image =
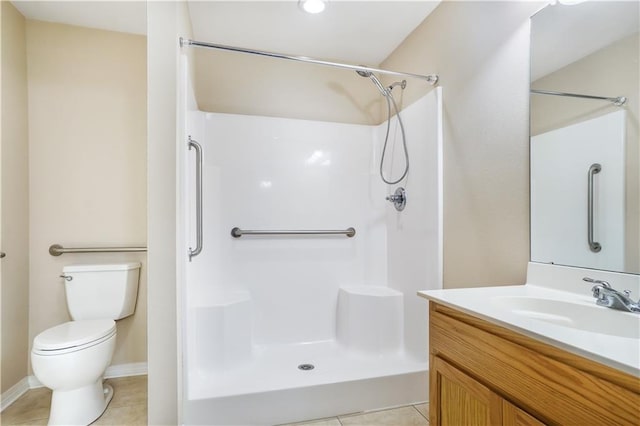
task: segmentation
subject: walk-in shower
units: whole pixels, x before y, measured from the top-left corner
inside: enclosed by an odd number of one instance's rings
[[[184,59],[182,69],[185,114],[184,161],[179,164],[184,220],[184,272],[182,322],[184,373],[183,423],[190,424],[279,424],[425,401],[428,397],[428,311],[415,292],[441,287],[442,235],[442,126],[441,88],[436,88],[401,111],[407,147],[411,151],[412,167],[401,182],[411,190],[411,204],[400,215],[383,200],[388,188],[378,177],[378,165],[389,123],[399,126],[399,113],[376,125],[371,125],[198,111],[190,88],[188,62]],[[374,74],[388,71],[331,62],[371,78],[381,94],[390,92]],[[201,186],[197,181],[196,158],[187,151],[189,141],[197,141],[202,147]],[[225,46],[221,49],[292,60],[290,56]],[[202,251],[188,262],[188,249],[201,239]],[[388,72],[431,82],[433,78]],[[345,83],[357,77],[352,73],[344,72]],[[183,41],[184,47],[206,44],[192,41]],[[304,58],[308,62],[329,66],[328,62]],[[196,202],[200,189],[204,198]]]

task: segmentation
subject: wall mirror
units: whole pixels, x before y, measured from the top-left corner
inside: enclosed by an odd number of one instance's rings
[[[531,127],[531,261],[640,274],[640,204],[639,81],[639,30],[640,2],[590,1],[568,5],[560,1],[541,10],[531,18]]]

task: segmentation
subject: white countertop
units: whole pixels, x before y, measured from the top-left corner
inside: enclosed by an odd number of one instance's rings
[[[515,286],[486,287],[465,289],[431,290],[418,292],[419,296],[429,299],[498,325],[575,354],[598,362],[636,376],[640,376],[640,315],[618,311],[603,307],[595,307],[602,310],[604,330],[612,323],[618,323],[621,318],[633,326],[626,329],[634,337],[624,337],[608,334],[583,330],[575,327],[560,325],[514,313],[498,301],[504,297],[522,297],[572,303],[591,308],[595,306],[595,300],[586,286],[580,293],[569,292],[531,284]],[[613,316],[625,314],[628,318]]]

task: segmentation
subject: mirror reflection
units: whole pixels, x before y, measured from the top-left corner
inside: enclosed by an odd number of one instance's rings
[[[548,6],[532,17],[531,36],[531,261],[640,274],[640,228],[639,67],[639,2],[590,1],[572,5],[558,4]]]

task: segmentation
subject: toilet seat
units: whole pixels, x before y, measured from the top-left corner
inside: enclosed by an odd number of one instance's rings
[[[46,330],[35,337],[33,344],[32,352],[39,355],[58,355],[85,349],[103,342],[116,335],[116,328],[115,321],[108,319],[102,319],[98,320],[90,320],[72,321],[64,323]]]

